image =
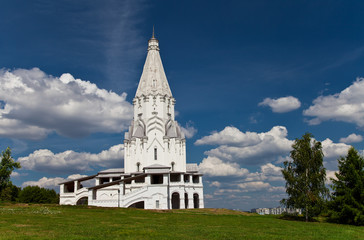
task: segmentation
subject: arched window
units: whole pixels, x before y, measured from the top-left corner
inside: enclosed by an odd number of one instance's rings
[[[137,164],[137,172],[141,171],[140,170],[140,162],[137,162],[136,166]]]
[[[172,194],[172,209],[180,209],[180,198],[179,193],[176,192]]]
[[[157,160],[157,148],[154,148],[154,160]]]
[[[171,162],[171,165],[172,169],[170,170],[174,171],[175,162]]]
[[[196,193],[194,194],[193,195],[194,208],[199,208],[199,195]]]

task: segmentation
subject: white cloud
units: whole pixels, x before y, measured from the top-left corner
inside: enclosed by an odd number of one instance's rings
[[[196,141],[196,145],[209,144],[217,144],[221,145],[204,153],[211,157],[218,158],[225,161],[236,162],[240,162],[251,165],[255,165],[270,162],[277,159],[280,156],[286,156],[291,149],[292,141],[286,138],[288,133],[286,128],[282,126],[275,126],[269,132],[257,133],[251,132],[243,133],[239,130],[233,127],[227,127],[220,132],[215,132],[210,135]]]
[[[120,132],[127,128],[132,117],[132,105],[126,101],[126,93],[119,95],[111,91],[100,89],[94,84],[80,79],[76,79],[70,74],[64,74],[60,77],[54,77],[45,73],[38,68],[34,68],[29,70],[25,69],[9,70],[0,70],[0,100],[6,104],[0,110],[0,136],[5,137],[33,139],[42,139],[52,132],[71,137],[79,137],[98,132]]]
[[[337,178],[335,174],[337,171],[334,171],[326,170],[326,183],[328,184],[332,184],[332,182],[331,178],[332,178],[336,180],[337,180]]]
[[[230,145],[247,146],[256,144],[260,142],[261,142],[261,140],[258,134],[254,132],[248,132],[244,133],[240,131],[240,130],[236,128],[231,126],[226,126],[222,131],[218,132],[214,132],[210,135],[197,140],[194,145]]]
[[[260,106],[267,106],[271,107],[272,111],[278,113],[283,113],[287,112],[292,111],[299,108],[301,105],[300,101],[296,98],[292,96],[286,96],[288,97],[283,97],[275,99],[267,98],[266,98],[261,102],[257,105]]]
[[[362,128],[364,127],[364,78],[358,78],[354,83],[339,93],[331,95],[325,96],[321,96],[317,98],[313,101],[313,105],[311,106],[303,112],[304,115],[314,117],[308,121],[309,124],[314,125],[320,124],[321,122],[331,120],[353,123]]]
[[[254,182],[248,182],[237,184],[237,186],[247,192],[250,191],[258,191],[263,189],[267,189],[271,187],[271,185],[269,183],[261,181],[256,181]]]
[[[240,168],[238,164],[236,163],[227,163],[215,157],[207,157],[199,164],[199,168],[201,172],[207,175],[212,176],[242,176],[248,173],[248,169]]]
[[[324,156],[324,160],[329,161],[337,160],[338,158],[342,156],[346,156],[348,151],[351,146],[344,143],[335,143],[330,139],[328,138],[323,141],[322,140],[322,145]]]
[[[286,190],[286,188],[282,186],[275,186],[271,187],[267,190],[270,192],[285,192]]]
[[[218,187],[218,189],[221,185],[221,183],[217,181],[214,181],[210,183],[209,186],[211,186]]]
[[[31,186],[38,186],[44,188],[50,188],[55,189],[58,185],[60,182],[65,181],[65,179],[60,177],[52,178],[43,177],[37,181],[27,181],[22,184],[22,187]]]
[[[121,167],[124,154],[124,148],[123,144],[113,146],[108,149],[96,154],[81,152],[81,153],[70,150],[56,154],[51,151],[47,149],[43,149],[37,150],[25,157],[18,158],[18,161],[24,169],[45,172],[65,172],[69,173],[82,171],[86,171],[90,170],[94,167]]]
[[[353,133],[348,136],[344,138],[340,138],[340,142],[343,143],[352,143],[359,142],[363,141],[363,137],[360,135],[358,135]]]
[[[40,179],[36,181],[27,181],[22,184],[22,187],[31,186],[38,186],[44,188],[49,188],[57,190],[59,189],[59,185],[58,184],[65,181],[80,178],[88,176],[86,175],[75,174],[68,176],[65,180],[65,178],[58,177],[52,178],[43,177]],[[83,184],[85,186],[83,181],[82,185]]]
[[[191,138],[197,133],[197,129],[194,127],[192,122],[190,121],[186,123],[185,127],[182,127],[181,125],[181,130],[184,134],[186,138]]]

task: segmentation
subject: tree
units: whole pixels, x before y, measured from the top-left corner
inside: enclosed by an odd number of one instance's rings
[[[14,202],[18,200],[18,196],[20,191],[21,191],[21,188],[14,185],[10,182],[9,182],[8,186],[2,190],[2,192],[0,194],[0,200],[5,201],[10,201]]]
[[[348,151],[347,157],[338,159],[339,171],[335,174],[338,179],[331,179],[333,183],[331,186],[334,191],[332,194],[332,201],[330,201],[328,205],[329,209],[329,220],[339,223],[358,225],[364,225],[364,158],[358,154],[358,153],[352,146]]]
[[[11,156],[11,150],[9,147],[4,151],[2,151],[2,157],[0,165],[0,195],[5,188],[6,188],[11,184],[10,180],[10,176],[12,172],[15,168],[17,169],[21,167],[20,164],[20,163],[14,161],[14,160]]]
[[[19,194],[19,202],[28,203],[58,203],[59,201],[59,195],[53,190],[42,188],[38,186],[26,186],[28,187],[23,188]]]
[[[324,203],[328,195],[328,190],[325,185],[326,171],[323,165],[323,155],[321,143],[313,139],[313,134],[307,133],[300,139],[296,139],[292,146],[293,150],[289,153],[292,160],[284,162],[284,168],[282,171],[283,176],[286,181],[286,193],[288,194],[288,198],[281,201],[286,207],[290,207],[303,209],[305,213],[306,223],[311,217],[320,213],[324,205]]]

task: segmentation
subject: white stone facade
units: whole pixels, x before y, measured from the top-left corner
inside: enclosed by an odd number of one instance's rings
[[[159,52],[159,41],[153,36],[148,43],[148,53],[136,94],[133,100],[134,110],[134,117],[124,139],[124,169],[110,169],[100,172],[96,175],[65,182],[60,184],[60,205],[74,205],[86,203],[93,206],[114,207],[135,207],[147,209],[169,209],[204,208],[202,176],[198,171],[197,164],[186,164],[186,140],[179,125],[175,119],[174,107],[176,102],[172,95],[163,67]],[[86,188],[82,186],[82,182],[91,180],[95,179],[95,186]]]

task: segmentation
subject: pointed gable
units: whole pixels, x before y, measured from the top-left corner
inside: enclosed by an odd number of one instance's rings
[[[135,97],[140,97],[143,95],[147,96],[150,95],[161,95],[165,96],[172,97],[172,94],[166,77],[161,59],[159,52],[159,43],[157,39],[153,36],[148,43],[148,52],[146,60],[144,66],[143,70],[136,93]]]

